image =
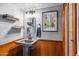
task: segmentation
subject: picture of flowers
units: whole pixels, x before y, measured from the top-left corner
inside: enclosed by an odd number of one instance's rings
[[[54,32],[58,31],[58,11],[46,11],[48,12],[43,12],[42,15],[42,30],[45,31],[56,31]]]

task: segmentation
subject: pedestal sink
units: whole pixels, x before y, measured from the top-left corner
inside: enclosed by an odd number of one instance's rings
[[[17,43],[23,46],[23,56],[30,56],[30,50],[33,49],[32,44],[36,41],[32,40],[23,39],[21,40],[16,41]]]

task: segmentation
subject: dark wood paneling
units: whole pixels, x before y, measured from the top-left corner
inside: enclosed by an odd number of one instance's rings
[[[58,41],[46,40],[38,40],[38,42],[37,42],[32,46],[36,48],[35,49],[31,51],[31,55],[34,56],[63,56],[63,50],[62,41]]]
[[[0,56],[15,56],[22,55],[22,47],[21,46],[16,44],[15,42],[11,42],[0,46]]]
[[[31,55],[33,56],[37,56],[41,55],[41,41],[39,41],[34,44],[33,45],[34,50],[33,48],[33,50],[31,50]]]
[[[34,48],[35,49],[31,50],[31,55],[34,56],[62,56],[63,54],[63,52],[62,41],[58,41],[48,40],[39,40],[34,44],[33,45]],[[18,46],[15,42],[10,42],[10,43],[0,46],[0,56],[13,56],[22,55],[22,48],[19,44]]]

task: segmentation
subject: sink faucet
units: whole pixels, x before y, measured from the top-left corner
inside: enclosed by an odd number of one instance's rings
[[[29,33],[28,40],[32,40],[32,38],[30,34]]]

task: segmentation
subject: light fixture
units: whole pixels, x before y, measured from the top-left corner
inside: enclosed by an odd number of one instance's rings
[[[33,10],[28,11],[24,12],[27,14],[29,13],[30,14],[34,14],[36,12]]]
[[[30,14],[34,14],[36,12],[32,10],[29,11]]]

